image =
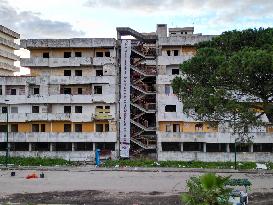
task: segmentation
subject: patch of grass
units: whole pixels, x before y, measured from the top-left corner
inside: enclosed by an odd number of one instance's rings
[[[159,167],[180,168],[203,168],[214,169],[212,168],[219,169],[233,169],[234,167],[234,162],[229,161],[227,162],[212,162],[190,161],[189,162],[183,161],[164,161],[142,160],[107,160],[101,165],[104,167]],[[256,163],[254,162],[238,162],[237,165],[238,169],[246,170],[251,169],[256,169]],[[273,169],[273,163],[269,162],[268,163],[264,163],[267,165],[268,169]]]
[[[55,158],[50,158],[32,157],[9,157],[8,162],[8,164],[13,164],[19,166],[17,165],[24,166],[47,166],[64,165],[71,165],[73,164],[69,161],[63,159]],[[0,156],[0,164],[4,165],[5,163],[5,156]]]

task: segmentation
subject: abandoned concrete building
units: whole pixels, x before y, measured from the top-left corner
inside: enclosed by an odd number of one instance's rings
[[[155,32],[149,33],[140,33],[128,27],[117,27],[117,39],[105,38],[45,39],[33,39],[21,40],[20,47],[30,50],[30,58],[20,58],[21,66],[30,68],[30,76],[18,76],[0,77],[1,87],[0,104],[1,108],[0,121],[0,152],[3,156],[7,145],[6,140],[8,132],[10,156],[28,156],[57,157],[77,161],[93,161],[95,156],[95,150],[100,149],[103,157],[112,159],[134,157],[144,154],[159,160],[208,161],[232,161],[234,157],[234,143],[235,139],[230,130],[221,126],[217,128],[211,127],[205,122],[197,122],[186,116],[183,112],[183,105],[173,93],[171,85],[171,81],[175,76],[180,75],[179,65],[193,56],[196,51],[195,44],[202,41],[211,40],[214,36],[208,35],[194,34],[194,27],[176,28],[169,28],[169,33],[166,24],[158,24]],[[253,143],[237,147],[239,161],[273,161],[273,131],[271,127],[265,127],[252,133]],[[134,37],[129,40],[127,36]]]
[[[19,45],[14,42],[15,39],[19,39],[20,37],[21,36],[17,33],[1,25],[0,26],[0,76],[12,76],[14,72],[19,71],[19,67],[16,67],[14,64],[15,61],[19,61],[19,56],[17,56],[14,54],[14,50],[18,50],[19,49]]]

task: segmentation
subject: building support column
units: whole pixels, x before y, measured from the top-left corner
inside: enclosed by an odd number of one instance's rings
[[[93,146],[93,151],[96,151],[96,145],[94,141]]]
[[[53,143],[50,143],[50,152],[54,151],[53,150]]]
[[[181,151],[182,153],[183,151],[183,142],[181,142],[181,147],[180,145]]]
[[[252,152],[253,152],[253,144],[250,144],[249,147],[249,151]]]
[[[228,142],[226,145],[226,152],[230,153],[228,152],[230,152],[230,147]]]
[[[32,150],[32,143],[29,143],[29,152],[33,151]]]
[[[75,146],[76,146],[74,142],[72,142],[72,150],[70,151],[75,151]]]
[[[206,142],[204,142],[203,145],[203,152],[206,152]]]
[[[160,142],[157,143],[157,148],[158,152],[162,152],[162,143]]]

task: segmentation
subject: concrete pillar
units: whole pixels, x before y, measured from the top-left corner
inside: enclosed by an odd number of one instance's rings
[[[160,142],[158,142],[157,145],[158,152],[162,152],[162,143]]]
[[[6,95],[6,85],[1,85],[2,87],[2,95]]]
[[[93,151],[97,150],[96,149],[96,146],[94,142],[93,144]]]
[[[181,152],[183,152],[183,142],[181,142]]]
[[[228,142],[226,145],[226,152],[230,152],[230,147]]]
[[[249,147],[249,151],[252,152],[253,152],[253,144],[250,144]]]
[[[206,152],[206,142],[204,142],[203,145],[203,152]]]
[[[32,150],[32,143],[29,143],[29,152],[33,151]]]
[[[75,147],[76,145],[73,141],[72,144],[72,150],[70,151],[75,151]]]
[[[54,149],[53,148],[53,143],[50,143],[50,151],[51,153]]]
[[[118,151],[119,149],[119,142],[116,142],[115,145],[115,151]]]

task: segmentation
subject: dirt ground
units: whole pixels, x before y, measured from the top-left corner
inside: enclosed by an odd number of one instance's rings
[[[10,203],[24,204],[28,205],[33,204],[81,204],[104,205],[175,205],[182,204],[179,197],[180,193],[187,191],[186,186],[186,181],[192,176],[199,175],[203,173],[189,171],[185,172],[164,172],[160,170],[156,172],[118,171],[91,171],[87,169],[76,168],[63,171],[59,171],[53,170],[43,171],[45,178],[32,179],[30,180],[26,179],[27,175],[35,172],[38,176],[42,172],[38,170],[16,170],[16,176],[10,176],[10,170],[0,170],[0,204]],[[232,175],[232,178],[248,178],[252,183],[250,191],[250,205],[273,205],[273,174],[260,172],[258,173],[218,173],[225,176]]]
[[[81,191],[59,192],[31,193],[33,194],[14,194],[1,198],[0,201],[1,204],[9,203],[32,204],[72,204],[113,205],[182,205],[178,194],[173,195],[157,192],[143,193],[139,192],[129,193],[118,192],[118,193],[105,192],[92,190],[87,191]],[[273,193],[252,193],[250,196],[250,201],[249,205],[273,205]]]

